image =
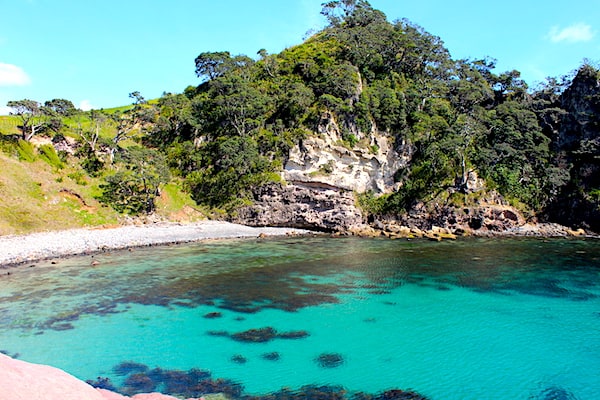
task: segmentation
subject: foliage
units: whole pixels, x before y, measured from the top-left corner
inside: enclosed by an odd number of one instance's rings
[[[159,193],[160,185],[165,184],[170,179],[164,158],[160,153],[150,149],[139,147],[133,147],[128,149],[119,161],[115,172],[105,177],[106,183],[100,185],[103,194],[98,198],[102,202],[109,205],[119,212],[134,215],[145,213],[150,213],[155,210],[155,200]]]
[[[35,150],[34,146],[29,142],[25,140],[19,139],[17,145],[17,153],[20,160],[28,162],[32,162],[36,160]]]
[[[204,148],[208,163],[204,163],[202,168],[187,175],[186,181],[194,199],[198,202],[217,207],[235,204],[246,196],[251,188],[267,181],[273,166],[266,157],[259,153],[258,145],[252,137],[240,137],[222,138],[219,142]]]
[[[58,169],[64,169],[64,163],[59,157],[54,147],[50,144],[46,144],[38,147],[38,151],[42,160],[46,162],[51,166]]]
[[[75,107],[71,101],[66,99],[53,99],[44,103],[44,105],[49,112],[56,115],[61,116],[66,116],[73,115],[77,111]]]
[[[357,194],[357,198],[358,204],[363,211],[368,215],[379,215],[385,212],[386,201],[388,200],[388,196],[376,196],[371,190],[366,192]]]

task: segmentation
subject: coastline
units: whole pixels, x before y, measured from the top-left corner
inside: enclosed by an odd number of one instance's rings
[[[222,221],[206,220],[192,223],[161,222],[157,223],[124,225],[113,227],[95,227],[71,229],[67,230],[38,232],[21,235],[0,236],[0,270],[31,263],[81,255],[85,255],[130,248],[198,242],[205,240],[253,238],[273,236],[290,236],[316,234],[317,232],[306,229],[279,227],[257,227]],[[434,227],[426,232],[419,229],[393,225],[375,228],[368,226],[346,232],[345,234],[366,237],[387,237],[391,239],[410,238],[422,238],[432,240],[453,240],[460,236],[485,237],[539,237],[552,238],[561,237],[600,238],[600,236],[581,230],[574,231],[558,224],[526,224],[516,229],[502,231],[466,232],[458,233],[446,228]]]
[[[0,269],[7,268],[33,262],[101,252],[109,250],[116,250],[137,247],[195,242],[204,240],[296,235],[303,235],[312,233],[311,231],[302,229],[274,227],[253,227],[221,221],[202,221],[195,223],[186,224],[170,223],[161,223],[142,225],[129,225],[107,228],[85,228],[56,231],[40,232],[23,235],[0,236]]]

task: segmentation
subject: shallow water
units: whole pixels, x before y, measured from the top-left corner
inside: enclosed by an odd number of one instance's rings
[[[89,256],[9,270],[12,274],[0,276],[0,349],[23,360],[57,366],[84,380],[107,376],[118,389],[132,394],[131,373],[114,368],[127,360],[153,369],[188,371],[196,368],[243,385],[243,394],[265,394],[288,388],[292,391],[309,384],[342,386],[350,398],[353,392],[377,393],[394,388],[411,389],[431,399],[595,399],[600,397],[600,242],[592,240],[473,239],[454,242],[402,241],[348,238],[289,238],[269,240],[215,241],[191,245],[149,248],[93,256],[99,264],[93,267]],[[173,392],[164,379],[154,389]],[[240,341],[248,335],[261,342]]]

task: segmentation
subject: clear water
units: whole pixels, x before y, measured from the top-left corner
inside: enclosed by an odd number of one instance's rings
[[[92,266],[90,256],[0,271],[0,349],[23,360],[57,366],[84,380],[107,376],[118,389],[127,379],[114,368],[125,360],[144,364],[151,368],[186,371],[196,367],[210,372],[214,378],[226,378],[242,385],[244,395],[268,394],[288,387],[291,391],[310,384],[343,386],[349,398],[355,392],[376,393],[395,388],[413,390],[432,399],[600,399],[600,242],[592,240],[476,239],[453,242],[403,241],[348,238],[288,238],[263,241],[243,240],[143,249],[94,256],[99,265]],[[258,343],[233,340],[233,334],[270,326],[279,335]],[[334,354],[333,365],[325,366],[318,361],[322,354]],[[284,338],[286,333],[300,333],[298,338]],[[277,353],[278,359],[266,359],[269,353]]]

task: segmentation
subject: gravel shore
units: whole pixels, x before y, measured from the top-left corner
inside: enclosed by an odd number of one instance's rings
[[[164,223],[138,226],[124,226],[115,228],[97,229],[76,229],[52,232],[43,232],[20,236],[0,236],[0,268],[36,261],[90,253],[113,249],[199,241],[209,239],[240,238],[267,236],[282,236],[292,234],[307,234],[311,232],[299,229],[266,227],[257,228],[220,221],[203,221],[198,223],[188,224],[182,224]]]

